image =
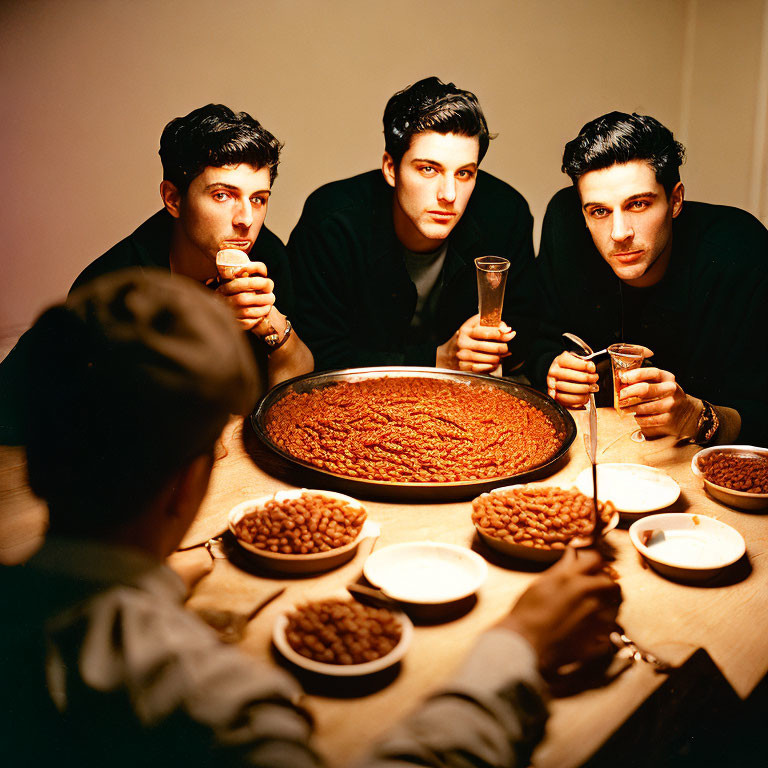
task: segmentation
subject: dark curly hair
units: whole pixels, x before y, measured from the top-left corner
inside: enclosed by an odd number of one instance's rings
[[[657,179],[668,195],[680,179],[679,168],[684,161],[685,150],[682,144],[674,139],[672,132],[653,117],[615,111],[592,120],[583,126],[577,137],[566,144],[563,157],[562,170],[576,184],[581,176],[590,171],[638,160],[646,161],[654,171]]]
[[[479,138],[479,162],[486,154],[491,136],[484,116],[476,96],[471,92],[459,89],[452,83],[444,84],[435,76],[423,79],[393,95],[387,103],[383,118],[386,151],[398,164],[408,149],[414,135],[428,130],[443,134],[452,133]]]
[[[232,164],[247,163],[259,168],[265,167],[269,169],[271,184],[275,181],[282,144],[256,120],[245,112],[236,113],[224,105],[210,104],[192,111],[188,115],[171,120],[164,129],[161,137],[159,153],[163,168],[163,178],[173,183],[182,194],[186,193],[190,183],[208,166],[219,167]]]

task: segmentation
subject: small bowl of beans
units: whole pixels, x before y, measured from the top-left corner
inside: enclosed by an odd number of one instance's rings
[[[567,545],[575,540],[589,537],[594,529],[593,500],[576,489],[563,489],[558,487],[529,484],[503,487],[481,495],[472,501],[472,518],[480,538],[490,547],[507,555],[542,562],[553,562],[562,555]],[[619,520],[619,514],[610,502],[597,504],[605,525],[604,532],[615,528]]]
[[[333,597],[301,604],[279,616],[273,628],[273,642],[282,655],[290,662],[304,669],[325,675],[349,677],[367,675],[386,669],[402,659],[411,643],[413,625],[404,612],[365,605],[354,600]]]
[[[760,447],[741,445],[722,445],[703,449],[693,456],[691,467],[693,474],[701,478],[708,493],[716,499],[730,506],[748,510],[758,510],[768,507],[768,449]]]
[[[329,491],[298,489],[279,492],[273,495],[242,502],[229,512],[229,527],[241,547],[258,559],[261,565],[275,571],[286,573],[314,573],[332,569],[351,559],[363,538],[378,535],[378,526],[368,521],[365,509],[357,500],[345,495]]]

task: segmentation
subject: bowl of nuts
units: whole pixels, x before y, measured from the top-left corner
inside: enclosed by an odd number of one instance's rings
[[[402,659],[411,643],[413,625],[406,615],[400,611],[369,606],[350,599],[330,598],[300,604],[279,616],[273,627],[273,642],[282,655],[290,662],[304,669],[325,675],[349,677],[367,675],[386,669]]]
[[[265,568],[284,573],[314,573],[332,569],[353,558],[362,539],[379,534],[378,525],[367,520],[365,508],[357,500],[345,495],[329,491],[296,489],[277,492],[273,495],[242,502],[229,512],[229,527],[241,547],[256,558]]]
[[[575,489],[529,484],[502,487],[481,495],[472,501],[472,518],[480,539],[490,547],[507,555],[542,562],[553,562],[559,558],[569,543],[589,538],[594,528],[593,499]],[[605,524],[604,533],[616,527],[620,516],[610,502],[598,503],[598,509]]]
[[[691,465],[692,473],[703,480],[705,488],[711,496],[727,505],[747,510],[756,510],[768,507],[768,449],[760,447],[741,445],[721,445],[703,449],[694,455]]]

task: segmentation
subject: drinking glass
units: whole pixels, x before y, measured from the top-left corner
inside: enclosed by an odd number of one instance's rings
[[[614,407],[619,416],[634,415],[632,408],[642,402],[642,398],[633,397],[620,401],[619,397],[622,390],[628,385],[622,382],[619,377],[620,373],[636,369],[642,366],[644,358],[642,346],[632,344],[621,343],[612,345],[607,348],[610,356],[612,368],[614,391]],[[645,438],[641,429],[636,429],[629,438],[636,442],[642,442]]]
[[[248,272],[242,268],[250,262],[246,253],[241,250],[235,249],[224,249],[217,252],[216,264],[220,279],[223,281],[228,281],[238,277],[247,276]]]
[[[501,322],[501,318],[505,288],[510,261],[506,258],[495,256],[483,256],[475,259],[478,290],[478,305],[481,325],[497,327]]]
[[[249,273],[245,266],[249,264],[250,260],[245,252],[237,249],[223,249],[217,252],[216,259],[217,270],[221,281],[226,282],[239,277],[247,277]],[[261,338],[276,334],[277,332],[267,317],[263,317],[256,324],[252,330]]]

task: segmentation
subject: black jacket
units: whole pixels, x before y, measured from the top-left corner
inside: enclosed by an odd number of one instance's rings
[[[442,287],[429,340],[416,343],[408,339],[418,294],[405,266],[403,247],[395,235],[392,215],[393,191],[379,171],[373,171],[325,185],[310,195],[288,243],[296,297],[295,324],[300,335],[313,352],[317,370],[372,365],[435,365],[436,348],[456,332],[462,323],[478,311],[475,257],[486,255],[503,256],[511,260],[503,318],[518,334],[509,347],[517,361],[523,360],[537,303],[532,242],[532,218],[524,198],[509,185],[481,171],[464,215],[451,233],[441,278]]]

